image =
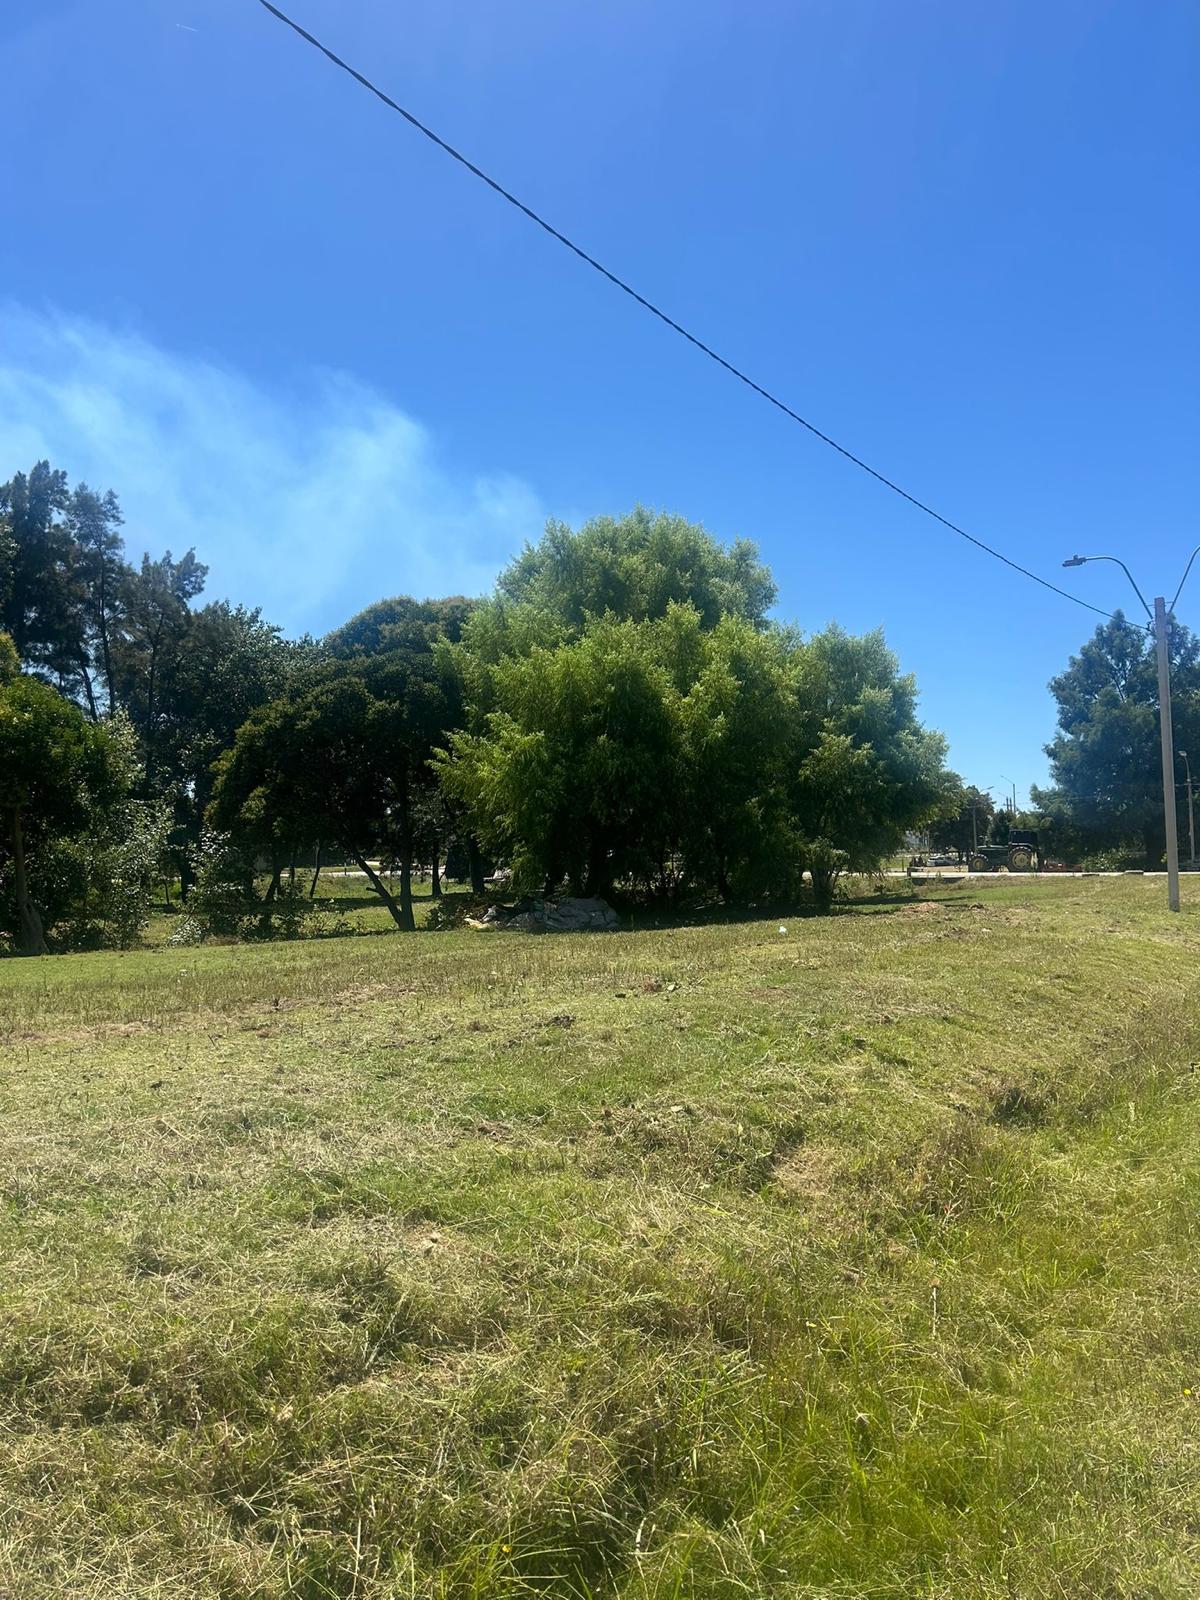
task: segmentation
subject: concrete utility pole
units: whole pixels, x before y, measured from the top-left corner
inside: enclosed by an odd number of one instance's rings
[[[1162,767],[1163,775],[1169,910],[1177,913],[1180,908],[1178,845],[1178,833],[1174,771],[1174,752],[1169,669],[1168,616],[1165,599],[1157,596],[1154,602],[1154,624],[1157,659]]]
[[[1185,764],[1188,805],[1189,837],[1189,864],[1191,871],[1196,869],[1195,826],[1193,795],[1193,790],[1188,753],[1182,749],[1177,752]]]

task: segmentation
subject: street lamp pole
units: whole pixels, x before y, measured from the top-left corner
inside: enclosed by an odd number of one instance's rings
[[[1156,596],[1154,615],[1160,710],[1160,725],[1165,819],[1169,909],[1177,913],[1180,908],[1178,838],[1173,734],[1169,668],[1168,621],[1165,599]]]
[[[1188,806],[1190,865],[1191,870],[1195,870],[1196,866],[1195,825],[1193,790],[1188,753],[1181,749],[1177,753],[1183,760],[1185,765]]]

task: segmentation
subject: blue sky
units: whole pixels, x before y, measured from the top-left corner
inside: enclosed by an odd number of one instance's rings
[[[996,791],[1042,779],[1054,710],[1045,683],[1092,631],[1089,615],[1008,572],[896,500],[653,323],[246,0],[22,0],[3,9],[5,229],[0,230],[0,477],[42,455],[122,497],[132,549],[195,546],[211,568],[209,592],[257,604],[292,630],[323,631],[383,593],[478,592],[549,514],[577,520],[644,501],[756,540],[780,582],[779,613],[811,630],[834,618],[855,631],[882,624],[964,776]],[[561,227],[827,431],[985,540],[1101,605],[1126,603],[1116,568],[1058,569],[1075,549],[1123,554],[1147,590],[1169,594],[1199,533],[1200,13],[1190,1],[1033,3],[672,0],[474,0],[292,0],[294,14]],[[1200,624],[1200,584],[1179,609]]]

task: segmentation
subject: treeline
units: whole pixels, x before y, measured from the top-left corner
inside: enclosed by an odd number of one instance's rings
[[[274,926],[295,895],[295,863],[335,855],[357,862],[401,929],[413,928],[412,877],[416,863],[449,864],[479,889],[486,861],[508,864],[517,888],[671,900],[794,902],[803,891],[827,906],[841,872],[871,868],[901,846],[906,832],[954,809],[962,786],[945,768],[945,742],[918,722],[914,690],[877,633],[856,639],[834,628],[808,638],[769,619],[776,586],[748,542],[723,546],[697,525],[641,509],[572,530],[556,522],[512,563],[483,601],[383,599],[322,640],[288,641],[255,610],[201,601],[206,571],[193,552],[127,561],[116,497],[75,486],[44,462],[0,487],[0,628],[13,642],[0,657],[0,930],[23,950],[136,938],[156,872],[178,878],[200,933],[219,924]]]

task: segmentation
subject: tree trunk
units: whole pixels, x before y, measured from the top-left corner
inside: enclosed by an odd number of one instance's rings
[[[147,782],[152,788],[156,773],[154,725],[157,661],[161,628],[155,635],[151,650],[148,677],[145,737],[146,759],[145,765]]]
[[[837,872],[826,869],[810,869],[814,900],[817,910],[823,914],[829,912],[832,905]]]
[[[717,884],[719,893],[724,904],[728,905],[733,900],[725,862],[722,858],[717,865]]]
[[[364,856],[352,851],[353,858],[364,873],[372,888],[385,903],[393,919],[402,931],[415,931],[415,922],[412,914],[411,893],[407,909],[407,921],[405,915],[405,908],[397,902],[380,877],[369,864]]]
[[[90,717],[93,723],[97,723],[99,719],[91,675],[85,660],[80,662],[80,674],[85,691]]]
[[[401,926],[407,931],[415,931],[415,920],[412,896],[412,854],[411,845],[405,844],[402,850],[400,861],[400,907],[402,919]]]
[[[468,840],[468,849],[470,880],[472,893],[476,896],[482,896],[486,892],[481,851],[477,840],[472,835]]]
[[[11,594],[11,611],[12,625],[9,631],[14,643],[19,659],[23,662],[26,656],[28,641],[26,586],[21,577],[23,563],[17,563]]]
[[[413,851],[410,799],[407,782],[401,787],[399,808],[400,816],[400,907],[403,920],[401,925],[407,931],[415,930],[415,920],[412,901],[412,873]]]
[[[272,876],[264,898],[264,903],[270,904],[275,900],[280,886],[283,868],[282,862],[272,855]]]
[[[317,841],[315,853],[315,866],[308,894],[310,901],[314,899],[321,871],[321,863],[322,849],[321,842]]]
[[[107,585],[106,581],[107,567],[102,561],[100,588],[99,621],[103,668],[105,679],[108,705],[107,714],[111,718],[117,710],[117,701],[114,684],[109,635]]]
[[[289,878],[290,888],[294,893],[296,877],[297,851],[294,847],[291,852],[289,864]]]
[[[1165,847],[1165,827],[1160,821],[1148,821],[1143,824],[1143,844],[1147,869],[1157,869],[1161,863]]]
[[[593,839],[590,843],[586,865],[582,875],[582,892],[585,897],[609,897],[611,890],[613,873],[607,850],[600,841]],[[576,885],[579,880],[579,873],[572,873],[572,893],[578,895],[581,891]]]
[[[30,896],[20,812],[14,809],[11,816],[11,837],[14,859],[14,885],[19,919],[22,952],[29,955],[43,955],[49,953],[41,917]]]
[[[432,848],[431,865],[431,899],[436,900],[442,898],[442,891],[439,868],[439,848],[436,841]]]

